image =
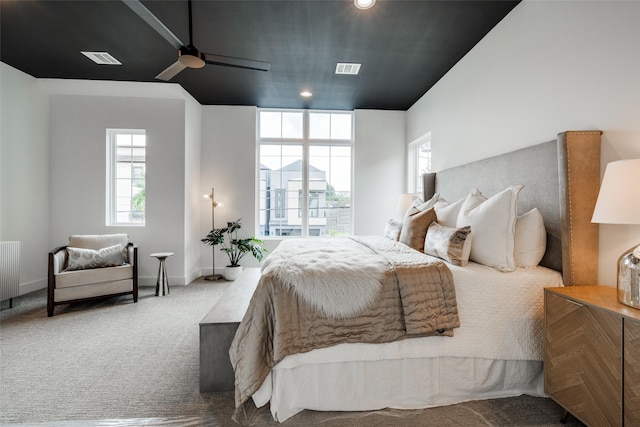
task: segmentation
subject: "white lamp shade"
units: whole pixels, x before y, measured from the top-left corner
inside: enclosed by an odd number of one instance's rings
[[[591,222],[597,223],[616,224],[640,224],[640,159],[614,161],[607,165],[596,204]]]
[[[396,208],[396,212],[404,215],[411,205],[416,197],[416,195],[412,193],[403,193],[398,196]]]

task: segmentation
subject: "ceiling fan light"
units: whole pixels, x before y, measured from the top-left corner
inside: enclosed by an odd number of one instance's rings
[[[204,67],[205,63],[201,56],[200,52],[196,50],[195,52],[185,51],[181,49],[179,52],[179,56],[178,61],[185,66],[191,68],[200,68]]]

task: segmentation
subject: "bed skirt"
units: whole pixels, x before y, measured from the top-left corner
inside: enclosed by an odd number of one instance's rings
[[[364,361],[304,365],[290,368],[274,368],[261,387],[253,396],[254,403],[260,407],[270,402],[270,410],[274,419],[281,423],[305,409],[323,411],[369,411],[387,408],[404,409],[418,409],[448,405],[467,401],[508,397],[525,394],[537,397],[545,396],[543,389],[543,363],[539,361],[514,361],[471,358],[417,358],[411,359]]]

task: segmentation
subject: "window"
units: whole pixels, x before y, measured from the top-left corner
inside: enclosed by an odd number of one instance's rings
[[[348,235],[352,233],[351,184],[352,175],[353,117],[352,112],[297,110],[275,110],[263,109],[258,111],[258,157],[259,167],[258,206],[259,236],[325,236]]]
[[[145,206],[146,136],[145,130],[107,129],[107,204],[106,223],[111,226],[126,225],[132,225],[145,226]]]
[[[408,155],[408,191],[411,193],[421,193],[423,189],[422,175],[431,171],[431,134],[429,133],[409,144]]]

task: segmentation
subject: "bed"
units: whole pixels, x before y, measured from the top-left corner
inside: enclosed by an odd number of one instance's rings
[[[255,360],[243,360],[256,349],[244,343],[241,330],[256,329],[251,315],[245,316],[232,345],[230,355],[236,374],[236,406],[241,409],[250,396],[258,408],[269,403],[272,417],[281,423],[304,409],[323,411],[368,411],[386,408],[411,409],[434,407],[467,401],[522,395],[543,396],[543,287],[591,283],[590,278],[597,277],[598,229],[590,220],[599,187],[600,173],[600,131],[570,131],[559,134],[555,140],[425,176],[423,201],[447,200],[439,212],[445,217],[446,208],[468,198],[475,186],[489,200],[505,191],[517,200],[517,217],[523,217],[534,209],[538,211],[544,223],[543,233],[546,244],[535,266],[497,269],[474,261],[461,265],[446,263],[454,282],[456,319],[419,337],[405,337],[381,343],[356,342],[336,343],[312,350],[304,346],[269,365],[268,373],[253,378],[254,388],[247,388],[243,373]],[[259,335],[278,337],[268,320]],[[481,239],[480,231],[474,235],[474,226],[482,223],[471,224],[472,244]],[[280,346],[279,342],[260,345]]]

